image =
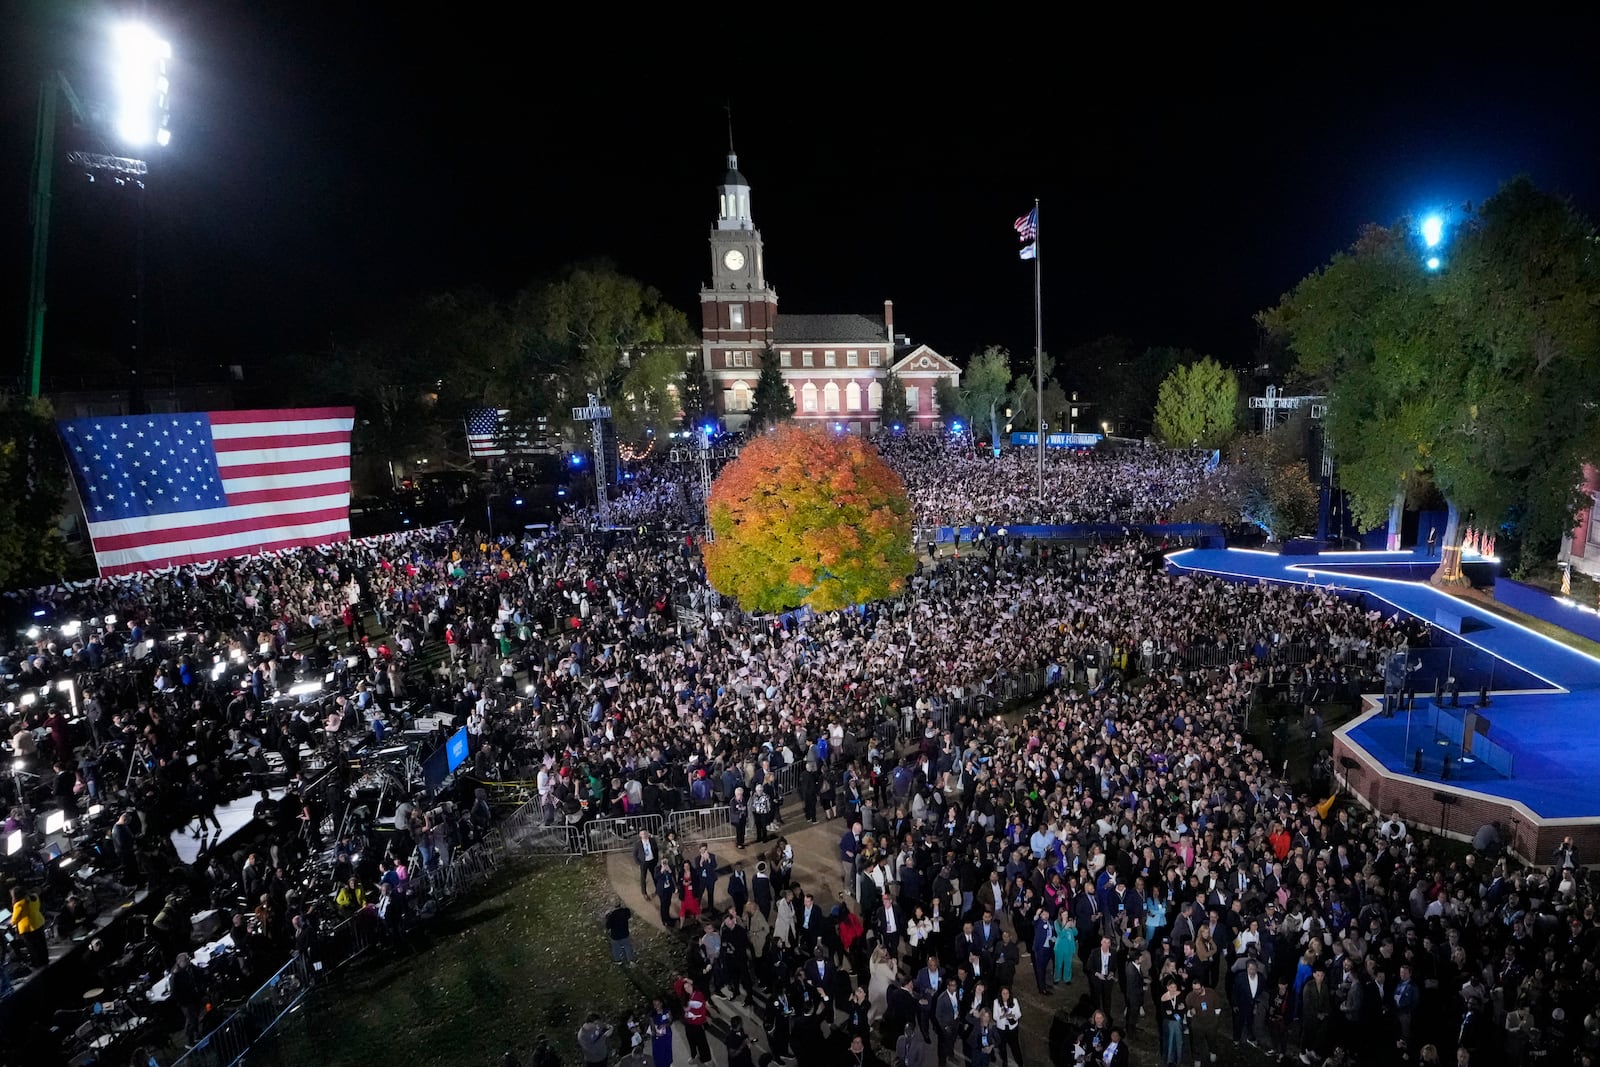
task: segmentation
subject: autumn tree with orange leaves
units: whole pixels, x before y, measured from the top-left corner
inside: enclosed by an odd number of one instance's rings
[[[714,540],[703,549],[710,584],[749,611],[781,611],[805,605],[822,612],[897,595],[914,569],[911,510],[902,481],[871,445],[858,437],[790,423],[753,439],[712,485],[709,511]]]

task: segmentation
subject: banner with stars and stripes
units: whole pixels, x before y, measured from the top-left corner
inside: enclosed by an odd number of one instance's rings
[[[354,411],[350,407],[97,417],[63,420],[57,423],[82,502],[99,573],[108,576],[349,539],[350,445]]]

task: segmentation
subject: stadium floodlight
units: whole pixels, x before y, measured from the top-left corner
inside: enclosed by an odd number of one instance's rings
[[[167,66],[172,54],[171,46],[146,25],[134,22],[118,25],[113,32],[113,62],[116,91],[116,131],[121,140],[133,147],[166,146],[170,141],[168,98],[170,86]]]
[[[1427,248],[1435,248],[1442,242],[1444,230],[1444,220],[1439,214],[1431,214],[1423,219],[1420,228],[1420,233]]]

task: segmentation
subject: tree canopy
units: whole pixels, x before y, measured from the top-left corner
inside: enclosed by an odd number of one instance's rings
[[[58,525],[69,478],[49,403],[4,395],[0,400],[0,532],[0,588],[41,583],[61,577],[67,564],[66,549]]]
[[[542,415],[561,426],[571,407],[584,405],[592,391],[612,406],[619,434],[626,437],[676,428],[680,411],[699,415],[711,409],[709,385],[698,368],[697,341],[683,313],[667,304],[657,291],[601,262],[571,267],[547,283],[530,286],[505,301],[474,290],[435,294],[390,314],[362,340],[299,355],[284,375],[290,402],[325,403],[334,398],[352,401],[357,409],[356,447],[398,459],[464,445],[460,429],[467,410],[483,407],[507,408],[509,430],[529,430]]]
[[[1239,391],[1237,376],[1209,356],[1193,362],[1177,366],[1160,382],[1154,417],[1154,427],[1158,436],[1169,446],[1219,448],[1228,443],[1236,430]]]
[[[748,611],[780,611],[806,605],[823,612],[899,594],[914,567],[911,510],[902,481],[869,443],[852,434],[835,434],[790,422],[752,440],[714,481],[709,502],[710,524],[716,539],[703,548],[708,578],[715,589],[736,599]]]
[[[912,414],[907,400],[903,381],[895,371],[891,369],[885,371],[882,382],[882,405],[880,413],[881,424],[886,428],[905,427],[910,423]]]
[[[760,371],[753,394],[749,425],[751,429],[760,429],[794,417],[796,410],[795,401],[785,384],[776,353],[768,346],[762,358]]]
[[[1427,270],[1412,221],[1371,229],[1259,317],[1264,326],[1287,337],[1299,374],[1331,396],[1328,430],[1340,477],[1358,519],[1376,525],[1398,495],[1416,483],[1431,483],[1445,498],[1454,516],[1471,515],[1476,526],[1512,532],[1525,561],[1551,553],[1582,500],[1578,492],[1581,466],[1600,452],[1600,417],[1590,400],[1600,363],[1600,266],[1593,227],[1565,201],[1518,178],[1454,223],[1437,271]],[[1460,522],[1447,527],[1446,550],[1459,546]]]
[[[1012,381],[1009,353],[1004,347],[991,345],[972,357],[962,375],[959,386],[953,386],[942,379],[936,387],[936,399],[940,409],[948,418],[960,418],[976,433],[980,427],[987,427],[995,440],[999,439],[999,414],[1006,404]]]

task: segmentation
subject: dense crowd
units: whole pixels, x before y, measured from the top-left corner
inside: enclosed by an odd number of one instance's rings
[[[1165,521],[1178,504],[1194,496],[1204,481],[1209,453],[1138,446],[1114,450],[1045,449],[1044,498],[1040,501],[1037,452],[1029,448],[1005,448],[1000,456],[975,446],[968,435],[915,434],[878,436],[878,447],[904,480],[918,521],[921,525],[1122,523],[1133,524]]]
[[[553,825],[697,808],[725,813],[758,851],[734,870],[668,835],[634,853],[665,922],[690,929],[701,960],[637,1033],[704,1025],[716,988],[761,998],[767,1029],[731,1040],[811,1062],[872,1062],[882,1048],[909,1062],[998,1062],[1015,1052],[1016,980],[1047,991],[1082,970],[1090,993],[1062,1056],[1114,1065],[1127,1047],[1153,1048],[1164,1065],[1201,1060],[1229,1036],[1311,1062],[1343,1051],[1359,1063],[1415,1061],[1429,1045],[1496,1063],[1585,1054],[1599,1036],[1590,891],[1570,852],[1547,871],[1516,871],[1490,855],[1444,860],[1397,824],[1345,810],[1328,819],[1286,785],[1282,760],[1245,739],[1242,715],[1268,682],[1305,697],[1355,692],[1392,647],[1423,638],[1417,627],[1322,591],[1166,575],[1152,542],[1049,551],[991,540],[986,553],[919,571],[901,600],[841,613],[750,619],[705,595],[696,546],[675,534],[559,532],[486,544],[454,535],[299,552],[54,593],[40,602],[47,621],[0,665],[19,694],[74,677],[84,704],[75,722],[57,696],[7,706],[14,755],[63,764],[48,783],[57,803],[86,814],[95,799],[117,816],[100,848],[124,885],[181,886],[226,914],[245,982],[291,951],[312,953],[325,916],[366,915],[381,938],[406,938],[417,877],[475,839],[490,819],[485,805],[406,793],[385,826],[347,825],[333,814],[348,792],[341,747],[383,737],[413,704],[455,715],[472,737],[470,774],[535,781],[541,818]],[[210,850],[184,871],[164,835],[278,774],[288,790],[268,811],[284,829],[273,855]],[[215,977],[190,974],[192,941],[181,899],[124,952],[105,946],[94,966],[147,974],[168,967],[174,1000],[202,1004]],[[798,818],[839,821],[843,901],[792,881],[793,851],[773,825],[789,790],[799,793]],[[974,698],[1034,671],[1049,684],[1043,703],[1012,724],[975,711]],[[15,823],[33,840],[46,782],[21,779]],[[46,882],[33,898],[46,923],[73,911],[73,887]],[[280,697],[332,676],[317,703]],[[18,917],[33,923],[26,877]]]
[[[999,457],[973,443],[970,435],[879,433],[872,440],[905,483],[918,526],[1105,523],[1132,525],[1167,521],[1178,504],[1195,496],[1208,477],[1209,452],[1138,446],[1100,450],[1051,448],[1045,452],[1045,504],[1038,501],[1037,454],[1030,448],[1006,448]],[[704,521],[697,464],[669,461],[670,452],[660,451],[650,461],[636,464],[610,503],[611,520],[617,526],[661,525],[668,528],[691,528]],[[738,446],[737,435],[725,435],[716,442],[725,449]]]

